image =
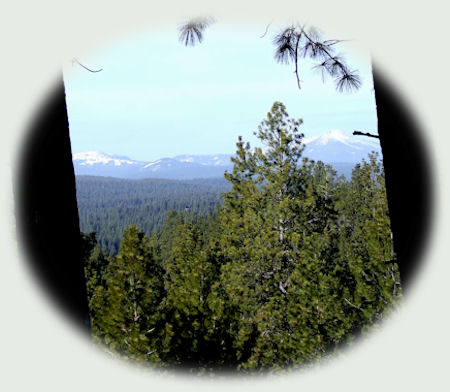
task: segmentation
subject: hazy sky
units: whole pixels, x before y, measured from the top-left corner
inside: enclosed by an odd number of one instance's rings
[[[308,138],[335,128],[350,134],[354,129],[376,133],[376,115],[369,55],[353,54],[348,44],[341,44],[341,48],[352,68],[358,69],[363,82],[362,88],[356,93],[337,93],[330,78],[323,84],[320,73],[310,70],[313,64],[302,58],[301,67],[302,90],[297,88],[293,65],[280,65],[273,60],[272,36],[280,30],[272,25],[264,38],[260,38],[265,28],[241,30],[222,26],[217,22],[206,31],[204,42],[194,47],[184,47],[178,40],[178,32],[176,28],[128,37],[88,57],[78,58],[83,64],[93,69],[102,68],[102,72],[90,73],[78,65],[67,64],[64,73],[73,153],[91,150],[115,153],[146,161],[183,154],[234,153],[238,134],[253,145],[258,144],[252,133],[270,109],[274,101],[284,102],[290,116],[304,119],[302,130]]]

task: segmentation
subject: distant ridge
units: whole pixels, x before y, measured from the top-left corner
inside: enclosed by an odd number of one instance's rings
[[[76,154],[73,155],[74,168],[76,175],[88,175],[135,179],[152,178],[179,179],[188,179],[221,177],[226,170],[232,170],[231,154],[199,155],[182,155],[171,158],[163,158],[149,162],[136,161],[126,157],[94,151]]]
[[[134,160],[129,157],[95,151],[89,151],[73,154],[73,162],[76,175],[86,175],[134,179],[153,178],[178,179],[182,180],[189,179],[222,177],[226,170],[231,171],[233,167],[231,157],[235,154],[185,155],[181,155],[170,158],[163,158],[148,162]],[[303,155],[311,159],[333,165],[339,174],[343,174],[348,178],[354,165],[367,157],[370,152],[375,151],[381,155],[381,150],[378,141],[358,136],[347,135],[338,130],[331,130],[319,136],[304,139],[305,149]]]

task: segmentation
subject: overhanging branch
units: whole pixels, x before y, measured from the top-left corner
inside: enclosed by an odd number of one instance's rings
[[[379,139],[379,136],[374,134],[369,133],[365,133],[358,131],[355,130],[353,133],[353,135],[358,135],[371,137]]]
[[[92,73],[96,73],[102,71],[102,68],[101,68],[97,70],[93,70],[87,67],[80,62],[79,61],[77,58],[73,58],[72,61],[73,63],[77,63],[79,65],[83,68]]]

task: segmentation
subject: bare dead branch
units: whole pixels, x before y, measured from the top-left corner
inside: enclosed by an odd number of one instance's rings
[[[259,37],[262,38],[267,34],[269,28],[273,21],[271,21],[266,27],[264,34],[261,36]]]
[[[97,70],[93,70],[87,67],[80,62],[77,58],[73,58],[72,61],[72,63],[76,63],[82,67],[83,68],[92,73],[96,73],[101,71],[104,69],[102,68],[101,68]]]
[[[353,135],[357,135],[366,136],[374,138],[378,138],[379,140],[379,136],[374,134],[369,133],[365,133],[358,131],[355,130],[353,133]]]
[[[156,328],[153,328],[149,329],[149,330],[145,332],[145,335],[154,331],[155,329]]]
[[[362,308],[358,306],[353,304],[346,298],[344,298],[345,303],[346,302],[352,307],[361,311],[364,311],[361,309]]]

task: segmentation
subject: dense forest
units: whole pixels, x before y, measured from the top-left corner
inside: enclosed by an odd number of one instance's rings
[[[125,179],[99,176],[77,175],[76,180],[77,198],[81,231],[85,233],[95,232],[97,242],[106,253],[118,254],[121,240],[127,227],[134,224],[150,237],[154,231],[159,232],[163,226],[166,215],[169,211],[186,211],[192,219],[215,213],[217,207],[223,203],[222,193],[231,190],[231,184],[224,178],[203,178],[192,180],[150,179]],[[332,166],[338,174],[350,179],[352,167],[351,163],[333,163]]]
[[[266,148],[253,149],[239,138],[233,171],[224,175],[231,187],[223,195],[223,203],[215,207],[214,213],[193,215],[188,212],[169,211],[160,230],[148,236],[134,224],[125,229],[117,255],[108,254],[97,244],[95,233],[83,235],[91,324],[94,339],[112,355],[157,367],[177,367],[207,371],[211,369],[231,369],[242,372],[257,371],[274,371],[313,363],[331,355],[337,348],[350,344],[359,335],[376,327],[401,298],[401,286],[393,252],[382,165],[375,153],[355,167],[350,180],[339,177],[331,167],[302,157],[302,135],[299,131],[301,121],[289,117],[283,104],[276,102],[256,133]]]
[[[222,193],[229,190],[231,186],[224,178],[189,180],[179,181],[175,180],[155,179],[131,180],[107,177],[87,176],[76,176],[77,196],[81,231],[86,233],[95,232],[98,243],[108,253],[117,254],[125,229],[133,223],[150,236],[155,231],[160,231],[163,225],[167,213],[172,210],[179,211],[186,211],[192,219],[210,214],[214,212],[218,203],[222,202]]]

